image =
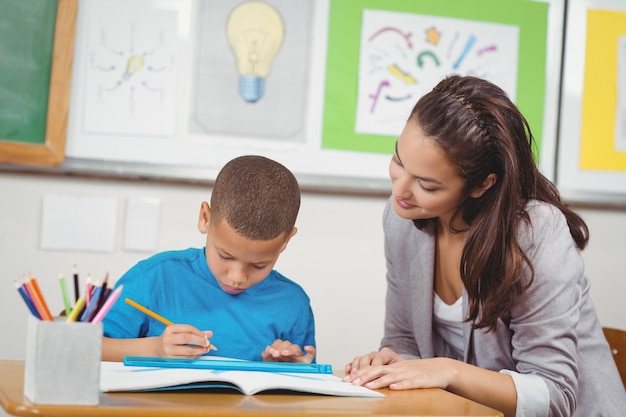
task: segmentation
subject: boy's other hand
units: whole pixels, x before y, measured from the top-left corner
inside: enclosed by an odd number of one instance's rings
[[[272,362],[288,362],[311,363],[315,357],[316,353],[315,347],[311,346],[304,346],[304,353],[299,345],[293,344],[289,341],[277,339],[271,345],[266,347],[262,354],[263,361]]]

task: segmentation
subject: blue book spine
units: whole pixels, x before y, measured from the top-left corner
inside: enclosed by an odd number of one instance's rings
[[[332,365],[328,364],[307,364],[301,363],[279,362],[246,361],[238,360],[198,359],[174,358],[149,357],[134,356],[126,356],[123,363],[127,366],[162,367],[171,368],[188,368],[197,369],[254,371],[273,372],[302,373],[332,374]]]

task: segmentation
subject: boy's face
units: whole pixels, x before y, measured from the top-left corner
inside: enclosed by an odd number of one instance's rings
[[[274,266],[280,254],[286,247],[289,240],[296,232],[296,227],[288,238],[282,235],[274,239],[265,241],[246,238],[237,233],[225,220],[221,220],[217,225],[210,221],[210,209],[207,203],[203,202],[200,213],[198,227],[201,233],[206,234],[206,258],[208,266],[220,286],[225,292],[235,295],[240,293],[265,279]]]

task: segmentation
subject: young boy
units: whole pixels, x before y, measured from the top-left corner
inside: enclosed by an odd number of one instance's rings
[[[135,265],[117,281],[116,286],[124,285],[120,299],[103,319],[104,332],[102,360],[121,361],[126,356],[143,356],[195,358],[207,354],[250,360],[283,361],[309,363],[314,362],[316,352],[313,316],[309,298],[300,286],[272,269],[280,254],[298,230],[294,227],[300,204],[300,193],[297,181],[291,172],[281,164],[262,156],[242,156],[229,161],[217,176],[210,201],[201,203],[197,229],[206,236],[206,247],[159,253]],[[169,327],[123,301],[126,297],[173,322]],[[219,348],[216,353],[211,346]]]

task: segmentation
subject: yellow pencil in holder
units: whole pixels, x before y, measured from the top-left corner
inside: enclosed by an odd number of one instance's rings
[[[85,306],[85,298],[83,297],[79,297],[74,307],[70,313],[67,317],[66,321],[69,322],[73,322],[77,320]]]

